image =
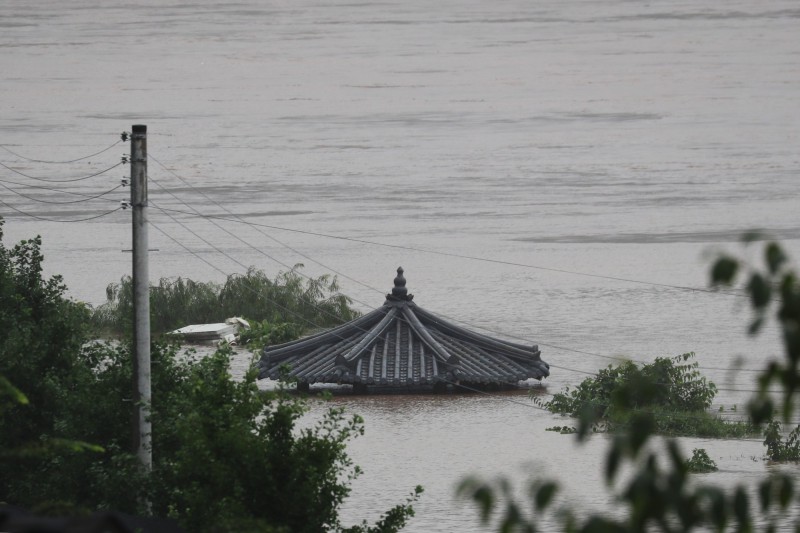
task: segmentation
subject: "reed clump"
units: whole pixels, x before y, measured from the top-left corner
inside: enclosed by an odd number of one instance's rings
[[[244,317],[253,322],[274,324],[288,324],[293,332],[338,325],[357,317],[359,313],[351,307],[352,300],[340,293],[337,278],[326,275],[314,278],[302,275],[299,270],[303,265],[296,265],[292,270],[278,273],[273,279],[261,270],[251,268],[244,274],[230,275],[224,283],[200,282],[180,277],[176,279],[163,278],[150,288],[151,330],[154,334],[161,334],[191,324],[216,323],[235,316]],[[106,302],[92,311],[91,324],[98,335],[121,336],[131,332],[133,307],[133,289],[131,276],[125,276],[117,283],[109,284],[106,290]]]

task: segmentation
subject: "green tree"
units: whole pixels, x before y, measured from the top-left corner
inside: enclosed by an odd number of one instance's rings
[[[193,353],[180,353],[178,345],[156,341],[151,349],[152,373],[153,470],[144,473],[130,450],[132,415],[132,362],[130,342],[93,342],[86,327],[89,312],[84,305],[65,298],[61,277],[43,279],[39,237],[23,242],[9,250],[2,244],[2,219],[0,221],[0,376],[0,501],[41,512],[76,513],[110,509],[131,513],[174,517],[189,531],[277,531],[307,532],[348,530],[338,519],[339,507],[350,492],[350,483],[360,472],[345,453],[348,441],[364,432],[361,418],[338,409],[329,409],[314,426],[302,428],[297,424],[308,408],[308,402],[283,390],[268,392],[257,388],[255,371],[248,372],[243,380],[234,380],[229,373],[230,353],[226,348],[200,360]],[[420,494],[416,490],[407,501],[389,510],[376,526],[358,525],[348,529],[355,532],[390,532],[399,530],[413,514],[412,504]]]
[[[85,334],[85,324],[89,314],[85,306],[63,298],[64,285],[58,276],[45,280],[41,278],[43,257],[40,251],[41,240],[37,238],[20,242],[10,250],[3,245],[3,221],[0,217],[0,422],[0,456],[13,465],[20,464],[19,459],[42,457],[49,452],[74,453],[85,451],[99,451],[99,447],[90,445],[61,433],[59,427],[65,423],[60,414],[65,396],[88,379],[92,379],[91,370],[82,366],[78,356]],[[4,469],[0,482],[0,501],[6,500],[5,489],[12,471]],[[63,380],[64,373],[73,373],[75,380]]]
[[[724,490],[716,485],[690,480],[689,464],[674,439],[665,439],[666,455],[648,446],[657,429],[653,413],[643,410],[631,411],[627,429],[614,434],[606,456],[604,473],[607,484],[622,506],[622,516],[591,515],[578,517],[568,508],[559,509],[557,515],[565,532],[622,532],[716,530],[754,531],[757,522],[766,531],[774,531],[779,520],[786,519],[786,511],[795,497],[795,485],[788,475],[780,473],[766,474],[757,487],[757,502],[752,502],[746,487],[738,486],[731,490]],[[755,313],[749,332],[756,335],[772,312],[780,327],[785,353],[781,361],[770,363],[758,379],[758,392],[748,404],[748,411],[755,424],[770,422],[778,406],[784,422],[790,421],[800,383],[800,286],[784,252],[778,244],[770,242],[764,248],[764,265],[759,269],[734,256],[721,256],[711,267],[711,281],[714,286],[735,286],[740,279]],[[497,519],[498,531],[538,531],[537,523],[543,514],[554,512],[554,501],[559,488],[553,480],[532,480],[528,489],[530,500],[520,501],[507,479],[492,482],[471,478],[462,482],[458,493],[475,501],[484,524]],[[576,436],[581,441],[586,439],[598,417],[597,409],[585,409],[580,414]],[[634,391],[612,397],[613,409],[629,409],[634,399]],[[772,442],[772,454],[782,452],[775,424],[767,427],[765,444]],[[627,462],[633,471],[625,482],[619,481],[620,468]],[[766,391],[779,386],[783,393],[778,404]],[[793,448],[797,439],[795,430],[784,447]],[[656,386],[645,376],[640,376],[642,387]],[[800,531],[800,521],[793,527]]]

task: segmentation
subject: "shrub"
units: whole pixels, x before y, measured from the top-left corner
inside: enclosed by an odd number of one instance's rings
[[[695,448],[690,459],[687,460],[686,465],[688,471],[692,473],[706,473],[713,472],[718,470],[716,463],[709,457],[705,449],[700,448],[700,449]]]
[[[764,430],[764,446],[767,448],[766,455],[769,460],[779,462],[796,461],[800,461],[800,425],[790,432],[785,442],[782,433],[782,424],[774,420],[768,423]]]
[[[653,363],[638,365],[630,361],[625,361],[615,366],[610,365],[598,372],[597,376],[583,380],[577,387],[557,393],[543,406],[552,412],[574,417],[589,416],[598,422],[598,429],[614,430],[630,426],[632,418],[640,412],[652,413],[656,431],[663,434],[711,437],[740,437],[754,433],[756,429],[749,422],[734,422],[725,420],[707,412],[716,394],[716,386],[699,373],[697,361],[688,362],[694,357],[694,353],[688,353],[671,358],[658,357]]]

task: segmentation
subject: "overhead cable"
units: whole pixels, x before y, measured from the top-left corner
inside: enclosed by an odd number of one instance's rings
[[[248,267],[207,240],[178,220],[168,214],[171,219],[207,245],[223,256],[247,270]],[[214,269],[227,277],[232,275],[217,267],[197,253],[189,248],[151,221],[150,224],[156,229],[184,249]],[[320,326],[309,319],[295,312],[290,310],[271,299],[266,299],[283,310],[295,316],[307,324],[314,328],[320,328]],[[556,364],[550,363],[550,367],[559,369],[564,371],[576,373],[594,377],[598,376],[598,372],[587,371]],[[716,389],[722,391],[743,392],[759,392],[755,390],[738,389],[718,388]],[[338,318],[315,305],[318,311],[333,318]],[[600,355],[561,347],[557,349],[571,351],[575,351],[592,355]],[[367,329],[359,328],[363,333],[367,333]],[[254,294],[258,294],[253,290],[248,288]],[[339,336],[340,340],[345,340],[345,339]]]
[[[468,255],[395,244],[384,243],[356,238],[288,228],[252,222],[246,222],[236,218],[231,218],[219,215],[198,215],[194,213],[171,209],[171,211],[176,213],[220,220],[226,220],[250,226],[267,228],[289,232],[376,246],[391,248],[469,260],[554,272],[579,276],[661,287],[677,290],[748,298],[749,295],[742,293],[676,285],[581,272],[524,263]]]
[[[26,212],[16,208],[1,200],[0,203],[1,203],[10,209],[21,214],[40,221],[62,223],[68,223],[83,222],[93,220],[107,216],[124,208],[122,206],[109,211],[88,217],[77,219],[55,219],[43,217]]]
[[[62,201],[46,200],[27,195],[4,184],[7,183],[12,183],[18,185],[22,184],[0,180],[0,185],[6,189],[19,196],[35,202],[49,204],[72,204],[86,202],[100,198],[123,187],[123,185],[119,185],[107,191],[91,196],[81,194],[76,192],[53,189],[45,187],[27,186],[23,185],[25,187],[33,187],[37,188],[65,194],[69,194],[82,196],[81,199]]]
[[[193,186],[167,167],[156,158],[151,155],[148,157],[151,159],[185,185],[228,213],[235,217],[233,221],[253,227],[257,230],[261,226],[282,230],[293,231],[286,228],[282,228],[246,222],[242,220],[223,206],[215,201],[204,193]],[[573,349],[542,342],[536,343],[559,350],[573,352],[614,361],[629,360],[641,364],[646,364],[647,362],[619,356],[608,356],[582,350]],[[285,244],[264,232],[260,232],[265,236],[296,253],[345,278],[355,282],[372,290],[381,293],[381,291],[333,269],[323,264]],[[174,198],[196,212],[188,213],[164,208],[159,210],[176,212],[193,216],[199,216],[206,219],[219,219],[232,221],[231,219],[210,215],[203,215],[196,209],[192,207],[162,186],[156,183],[160,187],[170,194]],[[637,283],[661,286],[677,289],[698,291],[719,294],[719,292],[709,290],[646,282],[613,277],[609,279],[621,281],[629,281]],[[254,246],[237,235],[215,224],[216,226],[243,243],[272,260],[289,268],[289,267],[265,253],[260,249]],[[515,339],[529,341],[524,339],[502,332],[498,332],[485,327],[475,326],[466,322],[442,315],[443,317],[472,327],[476,327],[492,333],[506,336]],[[718,370],[729,370],[745,372],[761,372],[757,369],[728,369],[716,367],[698,367],[699,369]],[[536,266],[493,260],[487,260],[493,262],[498,262],[506,264],[514,264],[518,266],[524,266],[532,268],[541,268]],[[606,276],[573,272],[562,270],[557,271],[581,275],[586,275],[594,277],[609,278]],[[590,375],[597,375],[593,373],[574,369],[564,368],[562,369]],[[362,304],[371,309],[375,309],[375,307],[352,298],[350,299]],[[434,253],[440,253],[435,251],[425,250],[420,250],[408,247],[401,247],[418,251]],[[335,236],[320,234],[314,234],[326,237],[337,238],[343,238]],[[721,294],[728,294],[738,296],[743,296],[735,293],[723,293]],[[483,258],[473,258],[471,259],[484,260]],[[381,243],[370,243],[375,244],[384,245]],[[395,247],[397,245],[385,245]],[[368,241],[358,241],[361,242],[370,242]]]
[[[88,175],[79,177],[59,179],[57,178],[48,178],[33,176],[17,170],[1,162],[0,165],[10,171],[27,178],[45,182],[58,183],[66,183],[80,181],[92,178],[106,173],[113,169],[125,164],[125,160],[124,160],[112,166],[98,172]]]
[[[201,217],[206,219],[211,218],[224,220],[241,223],[250,226],[263,226],[275,229],[284,230],[347,240],[352,240],[348,238],[319,234],[298,230],[291,230],[274,226],[263,225],[220,216],[201,214],[166,208],[159,208],[161,211]],[[622,357],[607,356],[591,352],[540,342],[536,343],[538,344],[561,350],[612,360],[622,360],[628,358]],[[502,332],[498,332],[481,326],[476,326],[460,320],[452,319],[455,321],[473,327],[477,327],[486,331],[510,337],[519,340],[529,340]],[[535,266],[515,263],[510,263],[498,260],[491,260],[479,258],[474,259],[483,260],[496,263],[513,264],[520,266],[534,268],[540,268]],[[734,293],[719,293],[715,291],[700,289],[695,290],[715,294],[722,294],[740,296]],[[761,372],[757,369],[737,369],[743,372]],[[400,247],[424,252],[439,253],[435,251],[419,250],[409,247]],[[656,285],[664,285],[654,283],[638,281],[633,281],[637,283]],[[702,368],[718,370],[728,370],[715,367],[700,367]],[[603,278],[604,276],[577,273],[580,275],[586,275]],[[574,371],[591,375],[591,373],[578,370]],[[632,360],[642,364],[646,361]],[[667,287],[676,288],[682,287],[666,285]],[[387,245],[385,246],[399,247],[395,245]],[[367,305],[367,307],[374,309],[374,307]],[[619,280],[623,278],[611,278]]]
[[[218,272],[229,278],[234,275],[226,272],[204,258],[186,246],[181,242],[163,229],[149,220],[148,224],[191,254]],[[298,318],[302,321],[314,328],[320,329],[322,327],[309,319],[269,298],[264,298],[268,301],[280,309]],[[217,248],[217,251],[229,259],[246,268],[246,267]],[[256,291],[248,287],[249,290],[255,295],[259,295]],[[216,249],[212,244],[205,242]]]
[[[167,213],[167,214],[175,223],[179,225],[220,254],[238,265],[247,271],[248,267],[207,240]],[[168,234],[162,228],[156,228],[163,234],[169,237],[169,238],[213,268],[227,277],[231,276],[210,263]],[[281,305],[273,300],[269,299],[267,300],[283,310],[296,316],[314,328],[321,328],[321,326]],[[326,315],[331,318],[338,320],[340,318],[315,304],[314,306],[318,312]],[[254,294],[258,295],[255,291],[251,290]],[[290,270],[297,272],[296,270],[290,268]],[[302,274],[298,274],[310,279]],[[150,203],[153,203],[151,199]]]
[[[121,139],[106,148],[92,154],[74,159],[61,161],[43,160],[30,158],[15,152],[10,149],[5,145],[0,144],[0,148],[13,155],[19,158],[32,162],[48,164],[66,164],[78,162],[101,154],[113,148],[122,142],[127,141],[127,134],[123,132]]]
[[[258,232],[279,245],[339,276],[378,293],[383,294],[381,290],[371,286],[334,269],[305,254],[267,233],[257,226],[251,226]],[[235,217],[237,221],[244,224],[248,224],[228,209],[211,198],[202,191],[196,188],[150,154],[147,156],[185,185],[204,198],[230,215]]]

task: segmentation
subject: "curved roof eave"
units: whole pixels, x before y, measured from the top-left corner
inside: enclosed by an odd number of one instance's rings
[[[399,268],[394,287],[381,307],[350,322],[314,335],[286,343],[264,348],[259,366],[259,378],[279,379],[285,373],[283,365],[292,364],[288,374],[303,383],[359,383],[411,388],[440,381],[449,382],[462,380],[471,383],[507,385],[532,378],[540,380],[550,374],[548,364],[542,360],[537,346],[508,342],[471,331],[440,318],[412,302],[413,296],[406,291],[402,268]]]

